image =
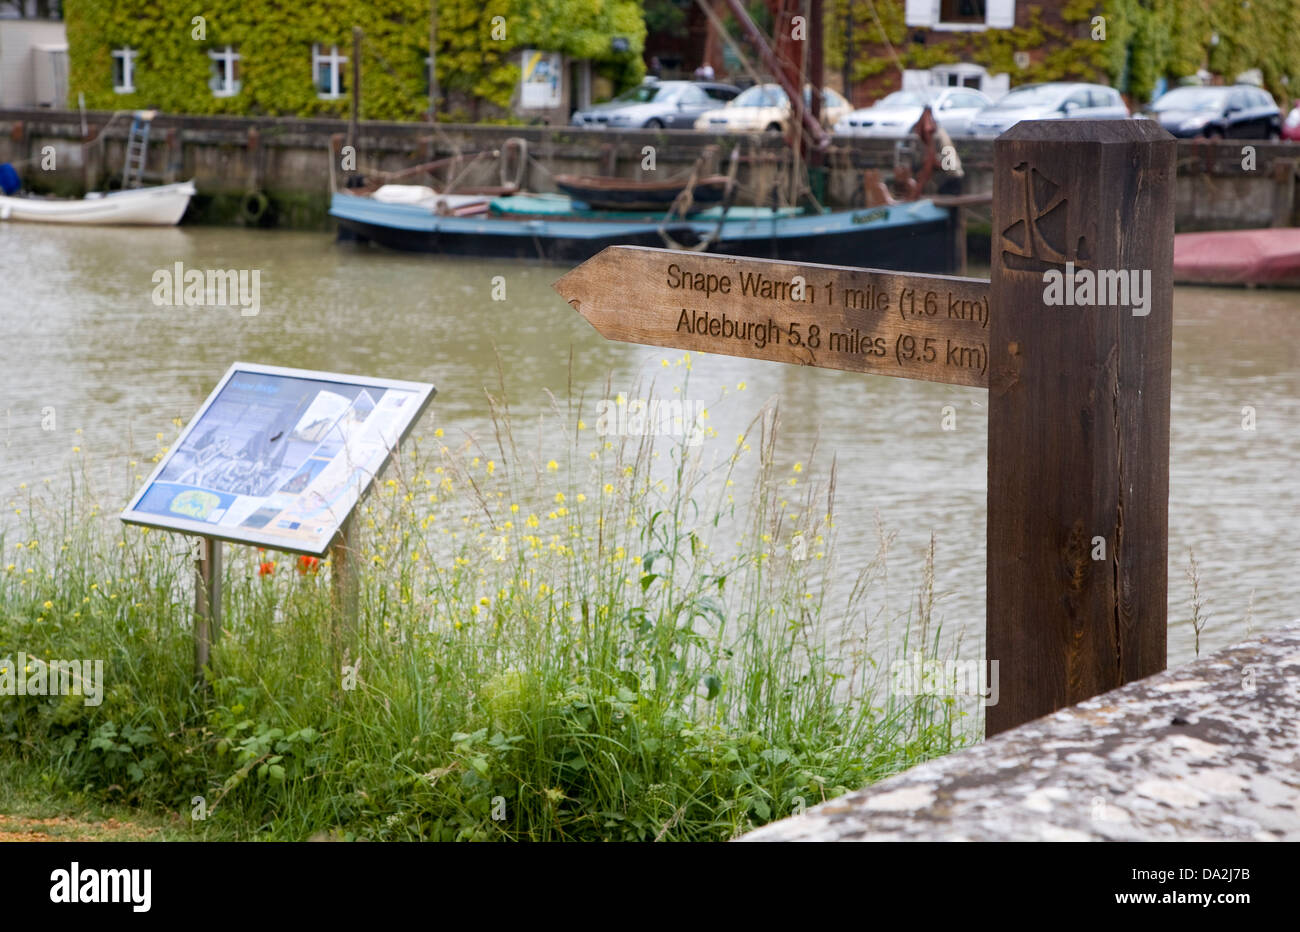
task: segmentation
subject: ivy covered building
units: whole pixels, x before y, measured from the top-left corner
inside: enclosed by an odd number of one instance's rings
[[[994,94],[1022,83],[1057,80],[1095,81],[1111,85],[1135,101],[1143,102],[1185,78],[1233,83],[1239,75],[1250,74],[1284,104],[1300,91],[1300,4],[1295,0],[825,0],[827,74],[839,74],[857,103],[865,103],[899,87],[903,79],[973,86]]]
[[[1231,84],[1242,74],[1266,87],[1283,104],[1300,95],[1300,0],[823,0],[826,79],[857,105],[864,106],[907,83],[972,86],[994,96],[1019,84],[1056,80],[1098,81],[1116,88],[1138,103],[1185,79]],[[722,80],[744,80],[748,77],[732,46],[748,47],[725,0],[707,0],[715,15],[709,17],[695,0],[643,0],[648,25],[647,56],[656,58],[666,76],[683,77],[705,61]],[[764,30],[773,30],[777,0],[741,0],[753,20]],[[714,22],[726,24],[733,41],[722,41]]]
[[[199,6],[188,0],[65,0],[71,100],[84,93],[87,107],[106,110],[152,108],[174,113],[344,116],[350,109],[354,25],[362,28],[360,115],[366,119],[417,119],[428,113],[430,96],[430,41],[434,35],[440,120],[566,120],[570,110],[642,79],[645,27],[639,0],[366,0],[321,0],[308,4],[268,0],[211,0]]]

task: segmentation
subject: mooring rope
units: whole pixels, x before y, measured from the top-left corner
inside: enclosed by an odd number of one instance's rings
[[[703,154],[697,162],[686,189],[678,196],[659,225],[658,232],[661,238],[669,248],[703,253],[717,242],[737,188],[735,181],[739,162],[739,145],[731,150],[727,180],[721,213],[711,233],[694,246],[686,246],[678,242],[667,230],[667,225],[681,201],[687,210],[693,202],[693,190],[698,170],[703,161]]]

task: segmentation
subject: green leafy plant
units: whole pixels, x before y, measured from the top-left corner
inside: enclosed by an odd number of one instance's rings
[[[115,516],[140,467],[128,464],[111,509],[80,475],[67,488],[44,486],[13,502],[0,537],[0,649],[46,658],[100,658],[106,668],[102,705],[85,705],[79,697],[0,697],[0,757],[57,791],[180,814],[198,837],[489,840],[722,840],[953,749],[975,733],[975,711],[949,698],[892,696],[866,641],[863,601],[881,567],[873,561],[835,608],[833,470],[816,479],[816,462],[782,463],[775,410],[768,407],[734,443],[711,432],[697,448],[653,436],[601,434],[581,401],[544,410],[543,443],[519,435],[502,393],[494,395],[494,428],[483,436],[438,430],[411,443],[357,513],[360,615],[344,678],[330,632],[335,621],[327,561],[318,572],[296,572],[294,560],[228,546],[221,633],[204,686],[192,678],[192,576],[185,539],[121,525]],[[922,599],[907,617],[903,646],[938,654],[931,564],[927,562]],[[832,619],[849,624],[850,635],[832,634]]]

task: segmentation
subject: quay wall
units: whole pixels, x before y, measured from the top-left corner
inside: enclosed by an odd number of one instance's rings
[[[688,175],[708,146],[717,145],[700,169],[726,173],[728,155],[739,144],[740,203],[766,203],[783,180],[784,145],[780,139],[755,136],[728,137],[693,131],[605,131],[580,128],[465,125],[363,121],[353,141],[357,170],[382,179],[425,162],[461,154],[464,160],[451,170],[467,185],[494,185],[515,179],[515,166],[491,155],[519,139],[526,151],[519,179],[526,190],[553,191],[555,174],[611,174],[631,178],[662,178]],[[349,143],[349,124],[346,120],[158,115],[153,122],[146,181],[195,180],[199,191],[187,221],[329,230],[328,203],[331,182],[343,184],[341,148]],[[1179,231],[1300,225],[1296,193],[1300,147],[1292,143],[1187,140],[1179,143],[1176,222]],[[30,190],[68,196],[113,185],[120,177],[131,114],[94,112],[79,112],[44,109],[0,109],[0,162],[14,162]],[[829,156],[824,201],[832,207],[861,205],[863,170],[876,168],[888,176],[895,159],[896,139],[837,139]],[[993,145],[989,139],[956,139],[970,193],[991,190]],[[254,222],[243,205],[255,191],[264,195],[268,206]],[[976,212],[968,228],[977,236],[988,231]],[[429,183],[429,176],[411,175],[398,181]],[[653,150],[654,172],[644,170]]]
[[[1184,665],[1133,683],[1007,731],[974,746],[914,767],[902,774],[748,833],[743,841],[1300,841],[1300,770],[1296,768],[1300,747],[1296,721],[1300,708],[1300,622]]]

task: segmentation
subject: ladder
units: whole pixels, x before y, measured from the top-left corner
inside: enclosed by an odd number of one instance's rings
[[[151,123],[156,111],[136,111],[133,116],[127,141],[121,189],[138,188],[141,184],[147,158]]]

